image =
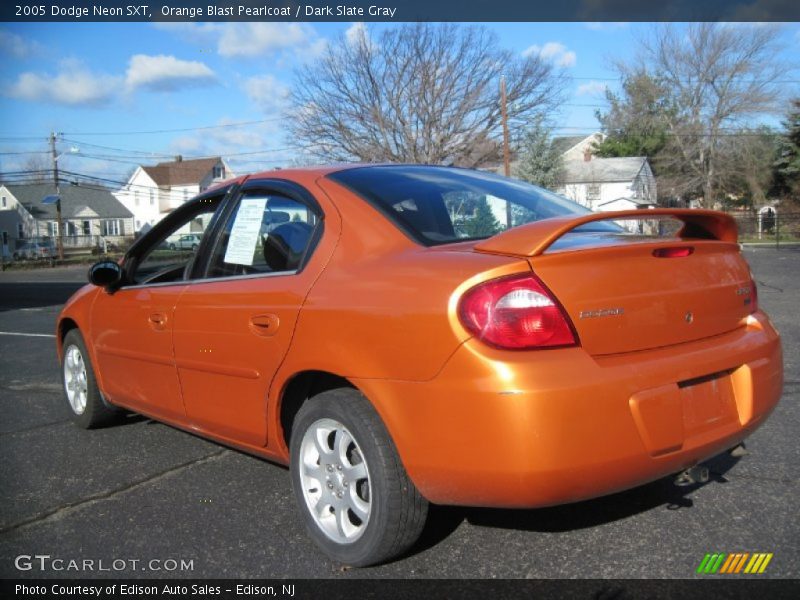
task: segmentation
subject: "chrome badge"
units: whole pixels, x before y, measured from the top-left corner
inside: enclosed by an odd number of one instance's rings
[[[614,308],[607,308],[594,310],[582,311],[578,314],[580,319],[597,318],[601,317],[618,316],[624,314],[624,309],[621,307]]]

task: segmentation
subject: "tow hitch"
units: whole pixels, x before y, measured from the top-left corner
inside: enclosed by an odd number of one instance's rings
[[[677,475],[674,480],[674,485],[681,487],[685,487],[697,483],[706,483],[709,479],[709,470],[707,467],[699,465],[695,465]]]

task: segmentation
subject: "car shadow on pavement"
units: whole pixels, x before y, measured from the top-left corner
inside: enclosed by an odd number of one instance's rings
[[[430,508],[427,523],[420,539],[408,554],[415,554],[436,545],[452,534],[465,521],[475,526],[541,532],[565,532],[592,527],[627,518],[662,506],[669,510],[678,510],[692,508],[694,503],[690,496],[693,492],[707,485],[727,482],[725,474],[741,459],[725,452],[701,464],[709,468],[709,481],[681,487],[675,485],[671,476],[625,491],[598,498],[565,505],[535,509],[502,509],[438,506],[433,504]]]

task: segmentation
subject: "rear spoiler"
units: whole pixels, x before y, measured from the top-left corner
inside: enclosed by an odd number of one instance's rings
[[[518,226],[500,233],[477,244],[473,249],[486,253],[534,257],[542,254],[557,240],[567,233],[587,223],[610,220],[644,220],[656,217],[671,217],[682,221],[683,225],[677,234],[680,238],[688,239],[715,240],[736,243],[738,238],[736,221],[730,215],[717,211],[693,209],[673,209],[661,208],[593,213],[577,216],[567,216],[550,218]]]

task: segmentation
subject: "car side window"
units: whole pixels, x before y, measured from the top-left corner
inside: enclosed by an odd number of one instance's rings
[[[243,194],[224,226],[211,256],[207,273],[208,278],[267,273],[288,272],[296,271],[301,265],[315,238],[314,233],[319,224],[319,218],[312,209],[305,204],[282,195],[254,191]]]
[[[130,264],[126,263],[128,284],[135,285],[162,283],[184,280],[192,266],[205,233],[222,201],[223,195],[191,201],[177,209],[148,233],[145,247],[130,258]]]

